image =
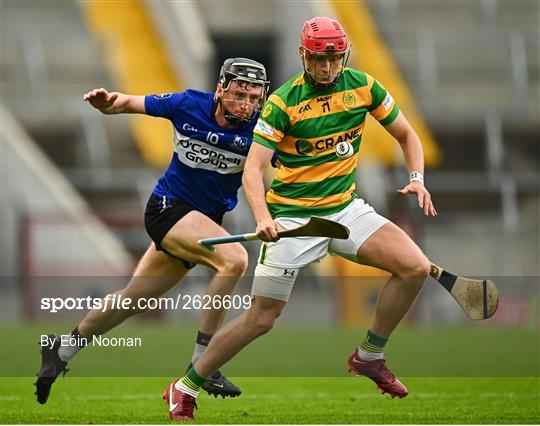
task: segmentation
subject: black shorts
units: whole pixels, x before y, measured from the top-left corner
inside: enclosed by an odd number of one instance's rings
[[[168,197],[159,197],[152,194],[148,200],[145,212],[145,227],[148,234],[155,244],[157,251],[163,251],[169,255],[180,260],[189,269],[193,268],[195,264],[184,259],[181,259],[169,253],[161,247],[161,242],[170,229],[182,218],[190,212],[194,210],[199,210],[189,204],[177,199],[172,199]],[[220,226],[222,222],[223,214],[215,215],[204,214]]]

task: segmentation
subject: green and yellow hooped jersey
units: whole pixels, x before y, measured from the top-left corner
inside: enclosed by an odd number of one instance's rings
[[[358,154],[367,113],[371,114],[383,125],[389,124],[397,117],[399,110],[393,99],[383,86],[366,73],[346,67],[337,86],[329,89],[316,89],[304,80],[304,73],[299,73],[273,93],[265,104],[254,132],[253,141],[275,150],[281,166],[266,196],[266,200],[272,217],[300,217],[331,214],[340,211],[355,198],[355,175],[358,159]],[[335,146],[342,141],[350,142],[354,149],[354,155],[347,159],[340,159],[335,152]]]

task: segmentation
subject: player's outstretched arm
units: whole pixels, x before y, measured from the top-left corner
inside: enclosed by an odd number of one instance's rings
[[[278,229],[268,210],[265,199],[265,192],[263,176],[266,169],[271,162],[275,151],[257,143],[252,143],[246,162],[242,179],[247,199],[257,224],[256,232],[259,238],[264,241],[277,241],[278,237],[277,233]]]
[[[109,92],[103,88],[99,88],[88,92],[83,95],[83,100],[88,102],[95,108],[106,114],[135,113],[146,113],[145,109],[144,96],[127,95],[117,92]]]
[[[384,128],[399,142],[404,155],[405,160],[409,173],[414,172],[418,172],[424,175],[424,162],[423,149],[420,141],[416,133],[403,114],[400,111],[395,120]],[[396,192],[403,195],[410,194],[416,194],[418,199],[418,204],[426,216],[436,216],[437,214],[435,207],[430,194],[422,182],[413,179],[409,184]]]

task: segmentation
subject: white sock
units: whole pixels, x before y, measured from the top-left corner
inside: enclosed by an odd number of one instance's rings
[[[358,347],[358,353],[361,359],[366,361],[370,361],[384,358],[384,354],[381,352],[368,352],[364,351],[361,347]]]
[[[67,362],[71,360],[84,346],[79,346],[77,338],[70,334],[63,339],[64,343],[60,345],[58,352],[58,356],[62,361]],[[60,336],[61,340],[62,343],[62,336]]]
[[[178,379],[174,385],[175,389],[197,398],[199,391],[196,391],[182,383],[182,379]]]

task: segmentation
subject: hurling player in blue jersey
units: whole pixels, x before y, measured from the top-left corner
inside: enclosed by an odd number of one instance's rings
[[[158,297],[172,288],[197,264],[203,264],[215,270],[215,275],[208,286],[207,295],[221,297],[231,294],[248,265],[248,255],[239,243],[219,246],[213,254],[200,247],[196,241],[204,238],[229,235],[221,226],[224,213],[233,209],[237,203],[237,192],[241,184],[243,168],[260,108],[268,92],[269,84],[264,66],[253,60],[242,58],[229,58],[223,64],[215,94],[193,90],[177,93],[143,96],[128,95],[95,88],[82,98],[104,114],[137,113],[166,118],[172,122],[174,151],[170,165],[158,182],[148,202],[145,214],[145,227],[153,242],[140,260],[128,285],[116,293],[123,298],[130,298],[132,302],[128,309],[95,309],[89,312],[71,333],[72,339],[49,335],[52,344],[42,348],[42,363],[36,383],[37,401],[43,404],[47,401],[52,385],[60,373],[65,372],[68,361],[95,336],[105,333],[133,315],[144,311],[137,301]],[[203,310],[194,352],[191,362],[195,363],[205,349],[226,313],[224,309]],[[241,390],[217,370],[203,387],[209,394],[234,397],[240,395]]]

